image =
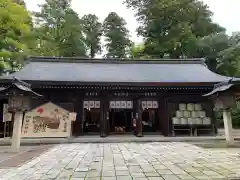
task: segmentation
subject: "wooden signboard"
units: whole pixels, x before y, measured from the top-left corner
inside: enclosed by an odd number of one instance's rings
[[[22,130],[22,137],[69,137],[71,134],[71,122],[75,120],[76,120],[76,113],[70,112],[50,102],[45,104],[44,104],[30,111],[25,114],[24,119]]]
[[[3,107],[3,122],[7,122],[12,120],[12,114],[8,112],[8,104],[4,104]]]

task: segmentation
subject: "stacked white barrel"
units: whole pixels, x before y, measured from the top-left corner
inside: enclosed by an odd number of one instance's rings
[[[179,110],[176,111],[176,116],[172,118],[173,124],[181,124],[185,125],[186,124],[195,124],[202,125],[200,124],[209,125],[211,124],[211,119],[208,117],[206,117],[206,112],[202,109],[202,105],[201,104],[197,104],[190,103],[186,104],[179,104]]]

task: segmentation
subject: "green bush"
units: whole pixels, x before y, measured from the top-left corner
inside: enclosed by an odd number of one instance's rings
[[[237,108],[233,108],[232,111],[232,118],[233,128],[240,128],[240,109]],[[223,116],[222,111],[216,111],[215,114],[215,116],[217,120],[218,127],[224,127],[223,118]]]

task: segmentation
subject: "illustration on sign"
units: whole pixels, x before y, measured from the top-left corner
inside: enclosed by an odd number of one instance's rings
[[[71,122],[75,120],[74,118],[76,118],[76,113],[72,113],[50,102],[48,103],[43,105],[25,114],[24,121],[22,132],[22,136],[25,137],[66,137],[70,136],[71,128]]]

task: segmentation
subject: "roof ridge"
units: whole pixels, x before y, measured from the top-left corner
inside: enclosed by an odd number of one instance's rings
[[[118,64],[205,64],[205,59],[203,58],[192,58],[172,59],[140,59],[120,58],[97,58],[77,57],[58,57],[38,56],[32,56],[28,58],[30,62],[53,62],[72,63],[95,63]]]

